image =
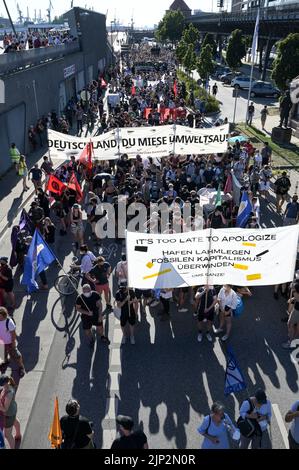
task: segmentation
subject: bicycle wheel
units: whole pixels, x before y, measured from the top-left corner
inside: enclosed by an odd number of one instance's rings
[[[64,275],[62,275],[58,277],[57,278],[54,285],[56,290],[62,295],[68,296],[74,294],[76,291],[78,287],[78,280],[76,277]]]

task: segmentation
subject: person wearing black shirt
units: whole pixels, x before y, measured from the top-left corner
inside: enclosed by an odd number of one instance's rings
[[[75,400],[69,400],[66,406],[66,411],[67,415],[61,417],[60,422],[62,433],[63,441],[61,447],[63,449],[90,449],[94,448],[93,439],[93,433],[90,421],[86,418],[80,415],[80,407],[79,403]]]
[[[216,207],[216,209],[209,215],[208,222],[208,228],[212,228],[216,229],[218,228],[222,228],[226,225],[226,221],[222,213],[222,207]]]
[[[44,221],[44,237],[46,242],[50,245],[54,245],[55,241],[55,230],[56,232],[55,225],[54,225],[49,217],[46,217]]]
[[[1,257],[0,260],[0,291],[2,290],[10,305],[10,309],[13,310],[15,309],[15,296],[13,290],[14,285],[13,276],[12,270],[8,263],[8,258],[6,257]]]
[[[147,437],[141,430],[133,431],[134,423],[131,417],[127,416],[119,415],[116,420],[120,427],[120,437],[116,438],[111,445],[111,449],[115,450],[128,449],[148,449]]]
[[[195,296],[195,315],[197,315],[198,321],[198,329],[199,329],[197,341],[201,342],[203,337],[204,322],[207,322],[207,331],[206,336],[209,342],[212,342],[212,338],[211,333],[212,331],[215,312],[215,306],[217,302],[217,297],[216,292],[213,286],[207,285],[198,289]]]
[[[30,176],[31,174],[31,178],[35,189],[36,194],[38,189],[41,185],[42,175],[42,170],[38,168],[38,164],[35,164],[33,168],[30,170],[29,175]]]
[[[126,282],[120,282],[120,289],[116,292],[115,299],[117,303],[117,307],[121,309],[120,323],[123,333],[122,344],[125,344],[126,340],[126,327],[129,323],[130,333],[130,340],[131,344],[135,344],[134,333],[134,327],[136,323],[137,319],[138,300],[134,291],[127,288]]]
[[[109,284],[109,277],[111,273],[111,265],[107,262],[106,262],[104,257],[101,256],[96,259],[96,264],[92,270],[86,275],[87,279],[95,284],[96,291],[101,295],[104,291],[105,300],[107,309],[112,310],[111,301],[111,294]]]
[[[101,296],[96,292],[91,290],[90,284],[84,284],[82,288],[83,291],[82,294],[77,297],[76,304],[76,309],[81,315],[82,326],[85,333],[89,341],[90,347],[93,347],[94,343],[94,339],[92,330],[94,325],[95,326],[100,337],[103,342],[110,344],[110,342],[106,336],[104,336],[102,308]]]

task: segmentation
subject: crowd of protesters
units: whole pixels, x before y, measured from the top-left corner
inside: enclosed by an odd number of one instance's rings
[[[75,37],[71,35],[69,31],[50,31],[46,32],[20,32],[15,34],[11,33],[4,33],[3,40],[3,53],[10,53],[34,49],[44,48],[66,44],[73,43],[76,39]]]
[[[35,197],[28,212],[23,211],[19,225],[12,228],[12,258],[1,257],[0,262],[0,305],[0,319],[12,318],[16,304],[12,269],[18,267],[21,271],[36,227],[55,253],[61,237],[69,241],[78,260],[72,268],[82,271],[82,290],[75,302],[76,309],[80,314],[88,345],[92,348],[94,344],[93,326],[107,347],[111,341],[104,335],[103,320],[104,305],[108,311],[113,309],[109,282],[113,269],[104,257],[97,254],[103,243],[96,226],[100,219],[107,217],[105,211],[100,210],[103,203],[111,203],[117,215],[120,198],[128,206],[133,202],[143,203],[148,210],[148,221],[146,225],[157,233],[161,231],[161,210],[158,203],[165,203],[170,212],[175,205],[181,209],[179,213],[172,213],[166,233],[174,233],[176,224],[190,223],[190,229],[235,227],[240,201],[234,200],[231,187],[227,183],[233,174],[239,184],[240,192],[247,191],[252,207],[252,211],[244,228],[261,227],[261,207],[268,203],[272,174],[272,150],[266,142],[262,149],[257,149],[248,141],[243,145],[237,139],[224,154],[196,155],[173,155],[163,158],[129,158],[124,154],[118,160],[104,161],[93,160],[89,166],[84,159],[73,157],[55,170],[50,158],[45,156],[41,167],[36,165],[23,176],[26,190],[29,175],[35,188]],[[67,104],[65,120],[65,133],[76,123],[78,136],[83,132],[83,115],[94,114],[94,119],[87,118],[86,125],[98,125],[97,132],[102,133],[117,127],[158,126],[174,122],[191,127],[204,126],[203,116],[187,106],[190,101],[185,85],[178,80],[171,54],[167,51],[165,57],[168,61],[166,70],[132,73],[133,64],[129,63],[122,69],[116,66],[105,78],[101,77],[90,84],[84,99],[80,95]],[[243,298],[252,296],[252,292],[243,286],[195,286],[191,288],[148,290],[129,289],[127,285],[127,261],[124,253],[117,265],[115,272],[118,289],[114,293],[115,302],[114,309],[123,330],[122,346],[128,341],[135,345],[135,327],[139,315],[145,315],[147,306],[153,307],[164,322],[171,317],[171,301],[181,314],[191,309],[198,322],[197,342],[202,342],[204,332],[208,341],[212,342],[215,335],[222,335],[222,341],[227,341],[231,334],[235,315],[241,314]],[[274,183],[277,213],[282,215],[281,224],[288,225],[298,223],[299,207],[294,190],[291,198],[291,183],[285,172]],[[283,287],[289,299],[289,343],[299,333],[297,319],[299,308],[298,285],[295,281],[292,285]],[[211,418],[206,417],[199,431],[205,437],[206,447],[213,448],[223,441],[215,437],[211,447],[208,427],[215,426],[224,415],[229,426],[233,426],[220,404],[212,407]],[[265,412],[259,411],[267,425],[270,417],[267,398],[262,390],[248,403],[241,407],[241,416],[250,414],[256,420],[258,411],[264,405]],[[32,146],[43,145],[46,127],[58,128],[60,120],[53,113],[40,121],[30,135]],[[8,341],[7,356],[18,361],[21,377],[24,372],[23,360],[16,347],[12,320]],[[105,109],[103,96],[106,91],[119,96],[119,100],[108,103],[109,109]],[[17,172],[25,163],[16,157],[16,148],[12,143],[11,156]],[[203,195],[209,199],[199,219],[195,209]],[[39,273],[41,289],[49,289],[46,271]],[[189,222],[182,219],[185,205],[192,207]],[[131,430],[134,424],[122,418],[123,428]],[[139,49],[132,60],[148,58]],[[243,439],[242,447],[248,447],[250,440]],[[165,109],[182,111],[166,114]],[[279,286],[275,286],[274,296],[278,296]],[[87,436],[91,440],[92,431],[88,427]],[[72,412],[78,413],[78,406],[73,405]],[[17,432],[15,439],[19,438],[19,429],[14,421]],[[146,438],[142,437],[142,447],[146,446]],[[261,448],[261,440],[252,445]],[[149,210],[154,203],[156,211]],[[220,193],[221,201],[215,204]],[[46,182],[43,187],[43,175]]]

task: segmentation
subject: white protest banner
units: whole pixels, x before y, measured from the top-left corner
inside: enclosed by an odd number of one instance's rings
[[[242,229],[238,228],[224,229],[210,229],[177,234],[150,234],[131,232],[127,232],[126,241],[127,245],[128,277],[129,286],[142,289],[165,288],[171,288],[209,284],[216,285],[227,284],[246,286],[255,286],[279,284],[293,280],[296,260],[299,226],[278,227],[267,229]]]
[[[118,128],[96,137],[80,138],[56,132],[52,130],[48,130],[48,143],[49,149],[67,152],[71,152],[82,151],[86,144],[91,141],[93,144],[95,158],[105,160],[114,159],[125,153],[131,158],[135,158],[137,154],[144,156],[164,157],[174,153],[183,155],[190,154],[199,154],[222,153],[227,150],[228,132],[228,125],[205,129],[192,129],[186,126],[174,125],[165,125],[167,126],[123,128]]]

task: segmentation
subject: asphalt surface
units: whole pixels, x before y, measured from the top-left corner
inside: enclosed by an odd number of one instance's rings
[[[78,318],[72,310],[74,299],[69,299],[64,317],[60,300],[54,306],[54,296],[47,305],[47,328],[55,333],[22,444],[22,448],[49,448],[47,436],[52,418],[54,397],[59,396],[60,414],[64,413],[65,406],[70,397],[76,397],[81,403],[81,413],[94,422],[96,444],[100,448],[109,448],[115,434],[115,417],[118,413],[131,415],[147,434],[151,448],[170,449],[199,449],[202,440],[196,430],[214,400],[223,401],[232,419],[237,419],[239,406],[247,392],[224,397],[225,346],[216,338],[211,345],[205,338],[200,345],[197,341],[197,327],[191,309],[186,313],[178,313],[173,303],[170,322],[161,322],[158,312],[159,307],[147,309],[146,316],[139,314],[139,322],[136,331],[136,345],[127,344],[120,347],[121,333],[118,322],[112,314],[107,315],[106,330],[111,341],[109,348],[98,341],[92,352],[85,343]],[[299,366],[292,362],[289,351],[282,349],[281,344],[286,338],[286,325],[280,321],[284,315],[286,304],[284,299],[274,300],[272,287],[253,288],[253,297],[245,300],[245,313],[239,318],[234,320],[231,344],[246,380],[249,394],[259,387],[265,388],[269,398],[275,406],[271,429],[273,449],[285,449],[286,428],[280,423],[279,414],[283,416],[298,396],[298,378]],[[108,241],[105,252],[111,264],[115,266],[121,252],[121,243],[115,245],[114,241]],[[281,225],[281,219],[262,204],[262,215],[266,226]],[[30,332],[33,315],[26,318]],[[60,250],[68,249],[64,241]],[[28,357],[33,353],[27,350]]]

